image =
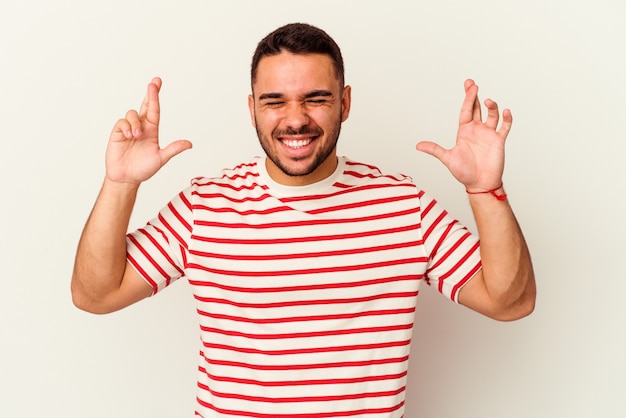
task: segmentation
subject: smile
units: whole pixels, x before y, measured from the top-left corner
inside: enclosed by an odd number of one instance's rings
[[[302,139],[286,139],[282,138],[281,142],[288,147],[293,149],[297,149],[302,148],[308,145],[312,142],[312,138]]]

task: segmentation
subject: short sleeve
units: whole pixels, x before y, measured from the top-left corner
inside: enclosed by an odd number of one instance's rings
[[[127,260],[144,279],[152,286],[154,295],[184,275],[184,269],[186,264],[188,248],[193,224],[193,214],[191,202],[191,189],[186,189],[173,198],[166,206],[159,211],[158,215],[144,226],[131,233],[127,234]]]
[[[426,282],[437,289],[441,293],[452,300],[458,303],[458,294],[460,290],[481,268],[479,241],[477,236],[472,234],[469,230],[442,208],[438,202],[427,195],[421,195],[421,226],[423,233],[423,238],[429,261],[425,277]]]

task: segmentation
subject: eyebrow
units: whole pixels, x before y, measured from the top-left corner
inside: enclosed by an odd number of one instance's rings
[[[308,99],[314,97],[329,97],[333,95],[333,93],[327,90],[314,90],[304,95],[304,99]],[[281,93],[264,93],[259,96],[259,100],[264,100],[279,99],[285,96]]]
[[[332,92],[331,92],[327,90],[315,90],[311,92],[306,94],[304,97],[306,100],[306,98],[319,97],[328,97],[333,95]]]
[[[283,96],[283,94],[279,93],[264,93],[259,96],[259,100],[276,99],[282,98]]]

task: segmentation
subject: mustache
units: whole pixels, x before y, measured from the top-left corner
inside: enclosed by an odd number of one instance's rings
[[[318,127],[314,127],[304,126],[297,130],[292,128],[288,128],[283,130],[277,130],[279,129],[273,131],[273,138],[285,136],[302,135],[309,135],[320,136],[323,134],[323,130]]]

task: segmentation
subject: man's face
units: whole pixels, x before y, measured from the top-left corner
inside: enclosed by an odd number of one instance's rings
[[[310,184],[328,177],[337,168],[336,145],[340,131],[341,123],[348,118],[350,107],[350,86],[342,87],[335,74],[330,56],[320,54],[293,54],[283,51],[281,54],[262,58],[257,69],[257,77],[253,87],[253,94],[249,96],[248,103],[253,125],[256,129],[259,140],[267,156],[267,170],[271,177],[279,183],[292,186]]]

